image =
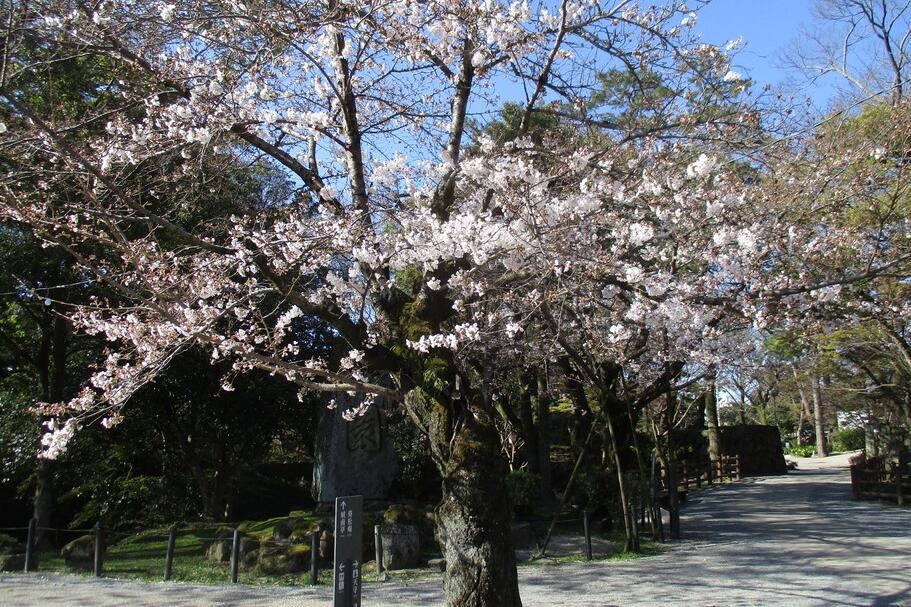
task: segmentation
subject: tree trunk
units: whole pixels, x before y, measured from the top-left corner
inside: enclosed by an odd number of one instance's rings
[[[63,401],[65,397],[67,374],[66,366],[67,358],[67,340],[69,332],[69,322],[62,316],[56,316],[49,309],[42,325],[42,340],[37,359],[37,363],[42,401],[53,403]],[[55,462],[39,458],[36,466],[35,491],[33,502],[33,517],[37,522],[38,527],[49,528],[53,526],[53,518],[56,504],[55,471]],[[51,547],[51,533],[40,529],[36,533],[36,544],[43,547]]]
[[[803,427],[805,418],[804,415],[804,410],[802,406],[799,412],[799,416],[797,424],[796,441],[796,445],[799,447],[803,445],[802,432]]]
[[[620,454],[620,446],[617,439],[612,412],[610,408],[606,402],[602,408],[606,412],[605,419],[608,430],[618,482],[621,506],[621,513],[623,518],[625,535],[624,552],[628,552],[632,550],[633,545],[632,522],[630,515],[629,501],[628,496],[628,490],[626,486],[625,477]]]
[[[824,419],[823,401],[819,377],[815,376],[813,382],[813,393],[814,415],[816,434],[817,453],[819,457],[824,457],[828,456],[828,451],[826,439]]]
[[[545,377],[540,369],[536,374],[536,422],[538,445],[538,472],[541,478],[540,492],[543,498],[552,498],[552,483],[550,459],[550,402],[547,396]]]
[[[451,396],[433,395],[430,389],[415,388],[406,393],[404,404],[409,415],[428,436],[432,456],[442,475],[442,499],[436,511],[439,537],[443,541],[446,566],[444,585],[448,607],[521,607],[517,577],[515,556],[511,540],[511,513],[503,481],[507,472],[499,447],[499,439],[492,423],[487,420],[481,400],[466,396],[471,388],[464,386],[462,392]]]
[[[519,402],[519,417],[522,427],[522,432],[525,444],[523,449],[529,472],[540,474],[539,464],[541,460],[539,450],[538,433],[535,427],[532,393],[534,378],[530,372],[526,371],[522,375],[522,384]]]
[[[443,472],[443,497],[436,514],[441,536],[445,538],[446,573],[444,584],[448,607],[486,607],[496,605],[520,607],[515,558],[510,535],[510,512],[502,481],[506,473],[497,448],[497,438],[490,429],[469,424],[460,429],[454,438],[451,452]]]
[[[706,435],[708,442],[708,452],[710,460],[713,464],[720,461],[720,441],[716,386],[714,379],[712,379],[707,390],[705,395],[706,429]]]
[[[558,360],[564,383],[564,388],[573,404],[573,422],[570,432],[570,441],[573,451],[578,454],[587,447],[587,441],[592,422],[592,415],[583,384],[579,379],[572,367],[568,357],[564,356]]]
[[[666,444],[667,452],[667,474],[668,484],[670,529],[669,534],[671,539],[680,539],[681,535],[680,528],[679,497],[678,492],[677,463],[674,440],[674,423],[676,411],[676,395],[669,391],[666,396],[665,419],[667,430]]]

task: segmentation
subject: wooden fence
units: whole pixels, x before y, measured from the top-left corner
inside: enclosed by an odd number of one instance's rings
[[[693,488],[698,488],[728,481],[739,480],[742,476],[741,460],[740,455],[727,456],[723,454],[718,461],[690,459],[677,462],[677,479],[679,491],[688,491]],[[665,491],[668,485],[666,470],[662,470],[662,486]]]
[[[867,459],[862,457],[851,461],[851,481],[853,497],[858,500],[866,499],[895,501],[899,506],[908,503],[911,496],[911,476],[906,465],[901,461],[887,469],[884,462],[879,459]]]

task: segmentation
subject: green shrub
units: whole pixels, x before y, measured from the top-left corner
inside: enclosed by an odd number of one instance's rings
[[[609,513],[619,511],[619,501],[616,489],[616,481],[613,473],[603,468],[595,468],[580,472],[575,481],[572,494],[574,504],[596,515],[605,515]]]
[[[800,457],[811,457],[815,452],[815,445],[803,445],[801,446],[796,446],[789,449],[785,450],[789,454]]]
[[[509,498],[515,513],[527,514],[533,512],[540,488],[541,479],[539,475],[523,469],[511,471],[507,477],[506,482],[506,487]]]
[[[859,428],[846,428],[832,432],[831,437],[832,449],[837,452],[853,451],[865,448],[865,434],[863,429]]]

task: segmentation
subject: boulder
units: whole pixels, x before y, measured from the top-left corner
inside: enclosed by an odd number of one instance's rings
[[[446,560],[443,558],[437,558],[428,560],[427,565],[429,568],[440,572],[445,572],[446,568]]]
[[[221,531],[216,535],[216,539],[212,542],[207,550],[206,555],[209,560],[216,562],[230,562],[232,548],[233,546],[233,531]],[[242,533],[240,537],[240,543],[239,550],[241,557],[260,548],[260,541],[253,537]]]
[[[240,539],[239,553],[244,556],[251,552],[259,549],[261,545],[260,541],[253,537],[244,535]],[[233,537],[232,542],[233,544]]]
[[[217,540],[211,544],[207,550],[206,555],[207,559],[216,562],[226,562],[230,561],[232,544],[232,541],[228,540]]]
[[[24,567],[25,555],[25,545],[14,538],[5,534],[0,534],[0,571],[22,571]]]
[[[0,554],[0,571],[11,572],[20,572],[24,570],[25,557],[24,548],[22,553],[4,554]]]
[[[260,575],[281,575],[302,572],[309,569],[310,561],[310,546],[290,543],[286,545],[271,545],[260,548],[257,552],[256,570]]]
[[[381,533],[383,548],[383,567],[387,570],[392,570],[412,568],[419,566],[422,561],[422,554],[421,531],[419,526],[415,524],[388,523],[383,525]]]
[[[94,535],[84,535],[68,543],[61,549],[61,553],[67,566],[76,569],[91,569],[94,563],[95,545],[95,539]]]
[[[309,544],[311,540],[311,534],[315,531],[320,531],[320,523],[309,523],[297,524],[288,536],[287,539],[294,543]]]
[[[277,541],[288,540],[295,530],[296,525],[296,521],[284,520],[286,521],[281,521],[274,526],[272,530],[272,539]]]
[[[246,553],[242,556],[240,564],[240,568],[244,570],[249,570],[254,568],[257,564],[259,556],[259,550],[257,549]]]
[[[327,529],[320,532],[319,547],[319,552],[318,557],[322,563],[331,563],[334,558],[334,533]]]

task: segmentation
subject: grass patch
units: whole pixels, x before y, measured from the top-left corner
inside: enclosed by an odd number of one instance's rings
[[[136,580],[150,582],[163,580],[164,566],[168,535],[167,527],[130,535],[109,532],[108,537],[110,543],[104,559],[103,577]],[[228,563],[213,562],[206,558],[206,551],[217,535],[235,526],[219,523],[201,523],[179,528],[176,535],[172,577],[173,581],[203,584],[230,584],[230,567]],[[271,537],[272,529],[280,523],[288,520],[302,524],[316,523],[320,518],[311,512],[297,511],[285,517],[278,517],[262,521],[252,521],[236,525],[250,535],[263,539]],[[239,583],[253,586],[304,586],[310,583],[309,571],[284,575],[262,576],[251,570],[240,570]],[[45,550],[38,553],[40,571],[90,576],[92,570],[68,568],[58,550]],[[640,553],[625,552],[599,553],[593,555],[593,562],[626,561],[655,555],[662,551],[662,544],[644,540]],[[391,582],[403,583],[441,577],[440,572],[434,568],[423,567],[385,572]],[[581,552],[517,563],[521,568],[533,565],[557,566],[566,564],[586,562]],[[365,584],[377,583],[375,561],[363,563],[362,578]],[[332,568],[324,567],[319,573],[319,585],[332,585]],[[615,543],[622,544],[622,538],[617,537]]]

